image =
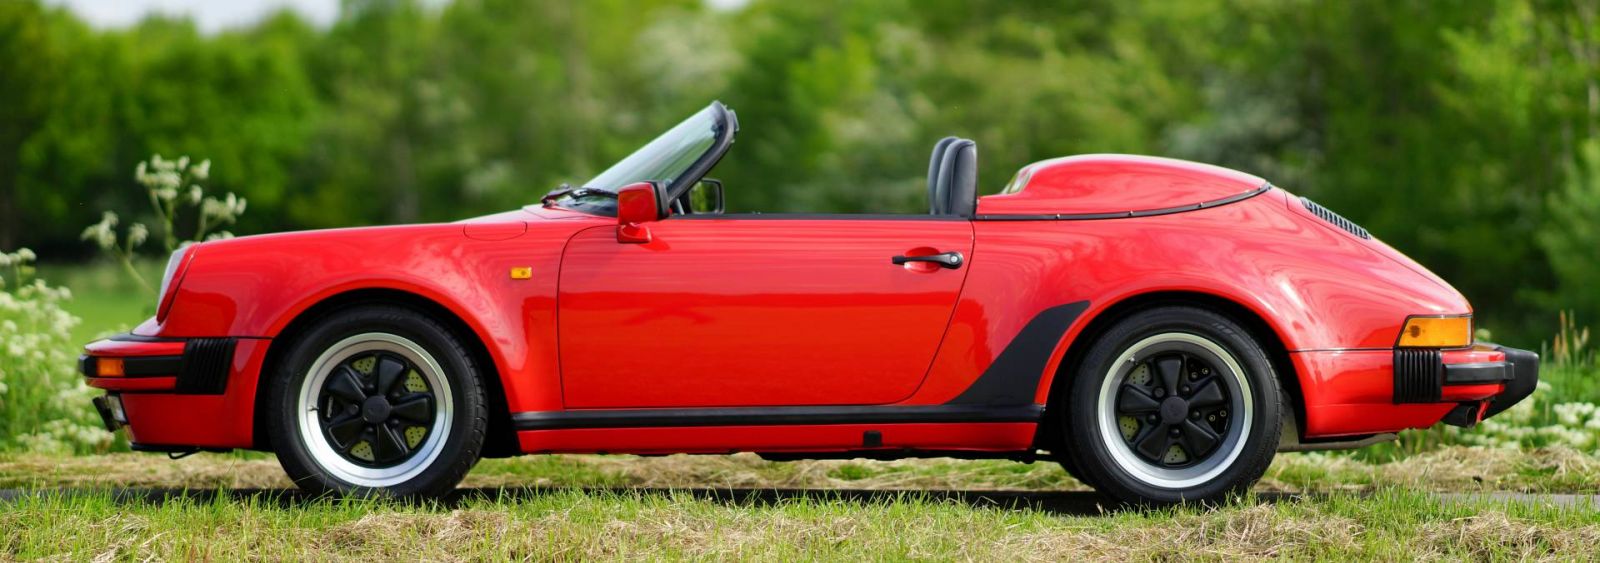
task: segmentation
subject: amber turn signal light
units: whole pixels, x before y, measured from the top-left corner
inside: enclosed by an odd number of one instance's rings
[[[1398,346],[1405,347],[1456,348],[1469,346],[1472,341],[1472,322],[1470,316],[1457,316],[1455,317],[1412,317],[1407,320],[1402,330]]]
[[[102,377],[121,377],[125,375],[124,364],[122,358],[99,358],[96,370],[96,375]]]

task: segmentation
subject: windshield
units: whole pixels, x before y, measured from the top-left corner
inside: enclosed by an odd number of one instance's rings
[[[590,180],[582,184],[582,188],[614,192],[629,184],[646,181],[660,182],[669,186],[714,146],[717,136],[717,106],[710,106],[680,123]]]

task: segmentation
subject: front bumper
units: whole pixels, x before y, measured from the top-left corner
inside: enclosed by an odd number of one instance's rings
[[[255,390],[269,341],[265,339],[239,338],[166,338],[131,335],[119,335],[88,344],[77,365],[89,386],[108,391],[108,395],[94,399],[94,405],[109,431],[127,427],[130,441],[141,447],[180,446],[210,448],[252,448]]]

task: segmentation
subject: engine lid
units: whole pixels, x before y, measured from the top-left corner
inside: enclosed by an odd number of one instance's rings
[[[1217,202],[1256,191],[1267,183],[1263,178],[1225,168],[1176,159],[1120,154],[1092,154],[1045,160],[1025,166],[1000,194],[979,197],[977,215],[1102,215],[1133,214]]]

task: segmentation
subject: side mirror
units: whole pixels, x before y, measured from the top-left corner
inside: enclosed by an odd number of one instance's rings
[[[725,210],[724,190],[722,182],[716,179],[706,178],[700,180],[689,192],[688,202],[690,210],[696,214],[722,214]]]
[[[619,243],[643,244],[651,241],[651,234],[646,224],[664,218],[667,214],[662,185],[652,182],[639,182],[622,187],[617,193],[617,239]]]

